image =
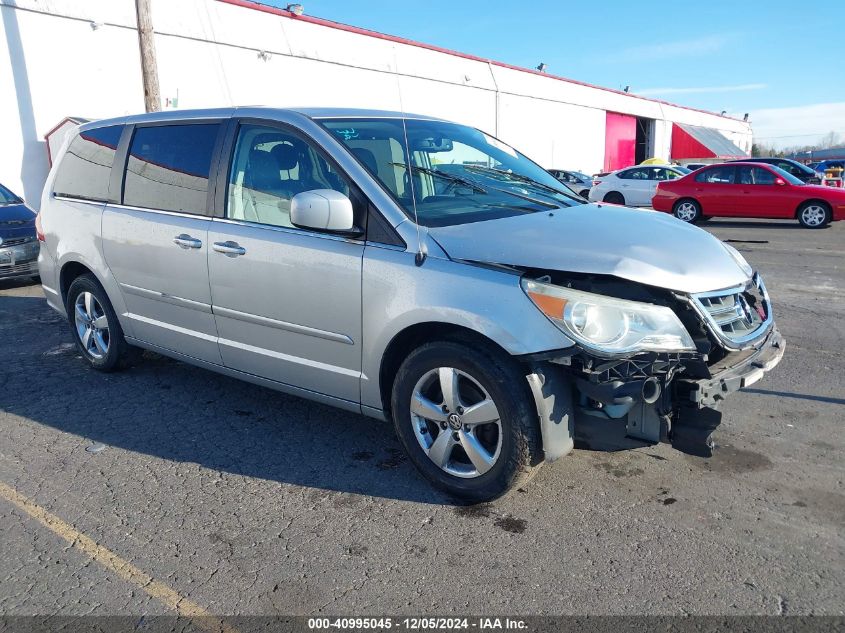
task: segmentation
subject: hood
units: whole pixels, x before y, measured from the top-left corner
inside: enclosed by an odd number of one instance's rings
[[[9,226],[9,223],[17,224],[21,222],[34,222],[36,214],[24,204],[20,203],[21,204],[0,205],[0,226]]]
[[[719,240],[703,230],[663,213],[608,205],[590,204],[506,218],[446,227],[429,228],[430,233],[451,258],[488,263],[570,272],[610,275],[636,282],[686,293],[695,293],[727,288],[745,283],[748,277]]]
[[[24,204],[15,204],[11,205],[0,205],[0,238],[7,239],[11,239],[31,235],[35,236],[35,222],[36,214]]]

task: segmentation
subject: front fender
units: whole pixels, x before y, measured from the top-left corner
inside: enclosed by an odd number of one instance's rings
[[[468,328],[488,338],[512,355],[521,355],[565,348],[574,344],[535,307],[521,289],[518,274],[496,270],[429,256],[420,267],[414,264],[414,253],[393,249],[367,246],[364,256],[362,286],[363,316],[361,397],[363,405],[381,410],[382,405],[379,377],[382,359],[391,341],[405,329],[423,323],[442,323]]]

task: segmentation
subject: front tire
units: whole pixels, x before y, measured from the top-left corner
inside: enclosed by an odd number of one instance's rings
[[[702,219],[701,206],[697,201],[690,199],[682,199],[675,204],[673,210],[673,215],[678,219],[691,224],[701,220]]]
[[[139,356],[140,350],[131,346],[126,342],[118,319],[105,291],[93,275],[87,274],[78,277],[72,282],[67,294],[66,310],[74,341],[87,364],[98,371],[108,372],[128,366]]]
[[[495,499],[530,479],[541,461],[542,455],[538,418],[525,375],[518,364],[505,354],[486,347],[455,342],[432,342],[415,349],[402,364],[395,378],[392,395],[392,414],[397,435],[415,466],[433,485],[453,496],[473,502]]]
[[[802,227],[813,229],[823,228],[829,224],[831,220],[831,213],[830,208],[820,202],[811,201],[802,204],[797,213],[798,220]]]

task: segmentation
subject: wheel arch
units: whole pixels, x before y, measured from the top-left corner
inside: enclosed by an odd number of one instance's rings
[[[67,304],[67,294],[70,287],[74,280],[79,277],[86,274],[90,274],[97,278],[96,273],[89,267],[77,260],[69,260],[62,264],[59,274],[59,290],[63,306]],[[101,285],[103,283],[98,279]]]
[[[833,209],[831,204],[823,199],[819,198],[810,198],[800,202],[796,207],[793,218],[798,219],[801,209],[808,204],[815,203],[825,207],[832,219]]]
[[[682,203],[687,201],[692,202],[698,205],[700,212],[703,217],[704,213],[704,208],[701,201],[692,196],[687,195],[678,198],[672,205],[672,212],[674,213],[675,209]]]
[[[391,394],[393,386],[393,379],[402,363],[414,349],[427,342],[440,341],[446,341],[466,343],[485,346],[499,353],[510,355],[504,348],[492,339],[467,327],[453,323],[430,321],[413,324],[398,332],[390,341],[382,357],[379,372],[379,390],[383,411],[387,416],[391,416]]]
[[[124,332],[128,336],[132,336],[131,322],[125,318],[126,308],[123,296],[115,279],[111,277],[110,272],[107,268],[102,270],[80,255],[67,253],[57,265],[58,271],[57,279],[58,283],[58,295],[66,313],[67,295],[71,285],[75,279],[82,275],[89,274],[93,276],[104,290],[106,295],[112,306]]]

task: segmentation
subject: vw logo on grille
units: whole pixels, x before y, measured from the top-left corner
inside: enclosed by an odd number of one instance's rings
[[[447,421],[450,427],[454,430],[459,430],[462,426],[462,421],[460,416],[456,413],[452,413],[448,416]]]

